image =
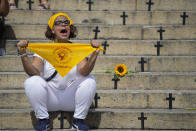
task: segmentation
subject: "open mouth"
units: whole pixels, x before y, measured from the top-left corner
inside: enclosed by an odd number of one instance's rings
[[[66,31],[68,30],[64,29],[60,31],[60,33],[65,34],[68,32]]]

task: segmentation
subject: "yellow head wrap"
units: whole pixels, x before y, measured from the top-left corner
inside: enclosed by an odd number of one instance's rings
[[[66,13],[57,13],[52,16],[50,18],[48,22],[48,24],[51,30],[52,30],[52,27],[53,29],[55,19],[59,16],[64,16],[70,21],[70,25],[74,24],[73,23],[73,22]]]

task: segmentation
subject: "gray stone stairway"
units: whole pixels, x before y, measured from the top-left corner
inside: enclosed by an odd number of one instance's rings
[[[34,43],[43,42],[49,42],[44,35],[49,17],[56,12],[62,11],[67,13],[71,18],[78,29],[78,34],[77,38],[71,41],[78,43],[87,43],[96,36],[94,30],[97,26],[100,31],[97,36],[97,40],[104,44],[108,44],[105,54],[101,53],[97,60],[93,73],[97,81],[97,93],[85,122],[95,131],[117,131],[122,130],[129,131],[152,130],[156,131],[177,130],[196,130],[196,110],[185,109],[188,108],[196,108],[196,8],[196,0],[152,0],[152,5],[148,6],[149,0],[92,0],[91,11],[89,9],[88,0],[49,0],[50,6],[50,10],[44,11],[38,11],[34,9],[38,4],[38,0],[34,0],[32,6],[32,10],[28,10],[28,5],[26,0],[18,0],[18,10],[10,11],[9,15],[5,17],[6,33],[0,43],[5,46],[6,52],[6,56],[0,56],[0,130],[13,131],[25,130],[32,131],[37,121],[24,93],[23,83],[28,76],[24,72],[20,58],[17,54],[16,43],[21,39],[27,39]],[[55,131],[69,130],[70,123],[72,119],[73,112],[58,112],[50,112],[50,118]],[[114,88],[113,74],[103,73],[97,73],[96,70],[112,69],[118,64],[126,64],[128,69],[135,72],[130,76],[126,76],[120,79],[117,83],[117,89]],[[182,14],[188,15],[183,24]],[[123,11],[126,16],[123,24]],[[143,59],[145,64],[140,64]],[[160,33],[161,28],[164,32]],[[29,51],[30,56],[33,53]],[[64,117],[66,119],[59,120]]]

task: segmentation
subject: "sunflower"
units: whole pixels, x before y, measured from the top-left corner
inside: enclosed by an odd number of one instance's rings
[[[125,64],[119,64],[115,66],[115,73],[121,77],[125,75],[127,72],[127,68]]]

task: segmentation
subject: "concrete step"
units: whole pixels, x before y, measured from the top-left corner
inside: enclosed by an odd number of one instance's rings
[[[175,101],[172,102],[172,108],[176,109],[177,108],[182,108],[180,109],[189,108],[187,107],[192,108],[196,107],[196,90],[189,90],[191,91],[183,90],[178,90],[180,91],[172,90],[97,90],[97,94],[101,98],[97,100],[97,107],[100,108],[119,108],[126,109],[130,108],[139,109],[168,109],[169,107],[169,101],[165,99],[170,97],[169,96],[169,92],[170,93],[172,94],[172,98],[175,98]],[[0,108],[18,109],[23,108],[31,108],[31,106],[28,101],[26,96],[24,90],[0,90]],[[95,107],[95,101],[94,99],[92,106],[93,107]]]
[[[94,68],[94,70],[98,70],[96,71],[103,70],[114,69],[116,65],[120,64],[124,64],[127,66],[128,70],[130,70],[138,72],[142,72],[142,65],[140,61],[141,61],[142,57],[143,57],[146,62],[145,64],[144,62],[144,71],[147,72],[194,72],[196,71],[195,66],[196,68],[196,56],[116,56],[112,55],[113,56],[107,55],[100,55],[97,59],[96,64]],[[0,59],[1,63],[0,64],[0,71],[24,71],[21,60],[20,56],[10,56],[6,55],[8,56],[1,56]]]
[[[146,11],[127,11],[125,12],[128,17],[126,17],[126,23],[124,24],[145,25],[168,25],[172,24],[178,25],[182,25],[183,21],[182,17],[183,13],[182,11],[174,11],[170,12],[162,11],[150,11],[152,12]],[[123,20],[121,16],[123,13],[123,11],[66,11],[66,12],[70,17],[73,20],[74,24],[92,24],[121,25],[123,24]],[[10,11],[9,15],[5,18],[5,23],[8,24],[47,24],[50,17],[56,11],[38,11],[32,10],[34,11],[24,10],[12,10],[14,11]],[[186,14],[188,17],[186,20],[186,25],[192,25],[196,24],[196,12],[192,11],[186,12]],[[30,15],[32,19],[28,19]]]
[[[163,40],[167,39],[171,40],[178,39],[195,39],[196,29],[195,30],[193,26],[191,29],[191,26],[186,26],[188,27],[182,26],[177,26],[173,25],[175,26],[162,26],[162,30],[164,31],[162,34],[162,38]],[[142,39],[146,40],[153,39],[159,40],[161,39],[160,37],[160,33],[157,32],[161,30],[161,27],[159,26],[156,27],[152,26],[145,26],[143,29],[144,33],[143,31],[144,34]]]
[[[109,25],[99,25],[98,28],[100,31],[97,36],[97,39],[114,40],[118,39],[125,40],[133,39],[136,40],[160,40],[160,33],[157,31],[160,30],[160,26],[138,26],[124,25],[126,26],[120,25],[116,25],[115,28],[113,26]],[[9,39],[46,39],[44,34],[45,34],[46,29],[47,25],[8,25],[7,24],[4,38]],[[188,25],[184,26],[173,26],[175,25],[169,26],[170,25],[166,26],[163,26],[162,29],[166,31],[162,33],[162,39],[165,40],[171,40],[175,39],[182,40],[195,40],[196,38],[196,25],[192,26]],[[95,38],[95,32],[92,31],[97,27],[95,26],[87,25],[77,25],[78,33],[78,35],[76,39],[84,40],[85,39],[91,39]]]
[[[46,30],[47,25],[11,25],[13,26],[7,25],[6,28],[5,38],[10,39],[46,39],[44,33]],[[137,39],[141,39],[141,26],[133,26],[129,27],[123,26],[118,26],[114,28],[111,26],[107,26],[101,25],[103,26],[99,26],[99,30],[103,33],[98,32],[98,39]],[[77,26],[78,31],[78,35],[76,39],[92,39],[95,37],[95,33],[92,31],[97,27],[95,26],[90,26],[81,25]],[[119,32],[121,32],[121,35],[119,35]]]
[[[158,55],[157,51],[157,47],[154,46],[158,44],[156,43],[159,41],[153,40],[107,40],[108,47],[106,47],[106,51],[105,54],[108,55],[126,55],[141,56],[147,55],[154,56]],[[160,48],[160,56],[195,56],[196,54],[196,41],[194,40],[162,40],[164,41],[160,41],[160,43],[163,47]],[[13,40],[2,42],[6,47],[6,54],[9,55],[17,55],[17,52],[16,43],[19,41]],[[76,40],[72,42],[74,43],[78,43],[76,42],[83,43],[90,43],[89,40]],[[51,42],[46,40],[40,40],[38,41],[31,41],[29,42],[37,43],[41,42],[45,43],[46,42]],[[105,40],[99,40],[103,45],[105,42]],[[103,52],[99,53],[102,54],[103,54]],[[119,49],[120,47],[120,51]]]
[[[170,11],[178,10],[183,10],[183,11],[187,10],[185,11],[190,10],[196,10],[195,7],[196,1],[192,0],[152,0],[153,4],[154,3],[151,8],[151,10],[156,10],[160,11],[167,10],[165,11],[172,10]],[[149,1],[141,0],[137,0],[137,10],[148,10],[148,5],[145,3]]]
[[[106,0],[108,1],[102,0],[92,0],[93,2],[93,4],[91,6],[91,10],[134,10],[148,10],[148,5],[145,3],[148,1],[142,0]],[[181,11],[188,10],[196,10],[195,8],[196,6],[196,2],[193,0],[155,0],[151,1],[155,4],[153,4],[151,10],[183,10]],[[49,2],[50,6],[50,10],[89,10],[89,6],[86,2],[89,0],[71,0],[73,1],[67,0],[50,0]],[[29,7],[25,0],[21,0],[19,1],[18,2],[18,8],[23,9],[28,9]],[[38,1],[34,0],[34,4],[32,4],[32,9],[34,9],[39,5]]]
[[[137,120],[141,116],[142,111],[147,120],[144,120],[144,129],[154,129],[158,130],[165,129],[186,129],[195,130],[196,128],[196,111],[188,111],[181,109],[175,109],[171,110],[165,109],[96,109],[94,110],[90,110],[86,120],[85,123],[87,123],[92,129],[94,128],[107,129],[107,128],[112,129],[129,129],[127,130],[136,129],[141,129],[141,120]],[[33,114],[34,114],[31,110],[23,109],[1,109],[0,112],[0,124],[1,122],[0,128],[3,129],[32,129],[36,122],[35,118]],[[62,113],[58,112],[54,112],[50,114],[50,118],[53,124],[53,128],[55,128],[59,129],[60,127],[60,122],[58,119]],[[62,115],[68,118],[64,120],[64,128],[69,128],[72,117],[73,113],[65,113]]]
[[[110,0],[106,1],[104,0],[100,0],[98,1],[93,1],[93,3],[91,7],[92,10],[137,10],[135,8],[136,3],[135,0],[123,0],[125,1],[117,0]],[[89,10],[89,5],[86,3],[89,1],[85,0],[71,0],[73,1],[67,0],[50,0],[49,2],[50,6],[50,10],[78,10],[76,11],[85,10]],[[29,7],[27,3],[26,5],[26,1],[18,1],[18,8],[21,9],[28,9]],[[35,3],[32,6],[33,11],[39,5],[38,1],[34,0]],[[120,3],[120,7],[119,5]]]
[[[144,59],[147,63],[148,64],[144,64],[144,71],[149,72],[189,72],[196,71],[193,67],[196,66],[196,61],[195,63],[196,57],[192,56],[159,56],[161,57],[154,56],[150,56],[148,57],[144,57]],[[141,61],[141,55],[140,57],[136,56],[100,56],[97,60],[97,62],[94,69],[96,70],[103,69],[109,69],[114,68],[117,64],[122,63],[123,63],[126,65],[127,65],[128,70],[132,70],[137,72],[141,72],[141,64],[137,63],[140,61]],[[189,63],[188,65],[185,63]]]
[[[131,76],[130,77],[126,76],[120,79],[117,84],[117,89],[122,90],[126,89],[133,90],[186,90],[196,90],[196,85],[195,87],[196,79],[196,72],[186,72],[182,73],[172,72],[166,72],[162,73],[158,72],[157,73],[153,72],[145,72],[143,73],[135,73]],[[27,80],[27,75],[23,72],[0,72],[0,89],[19,89],[23,88],[23,85],[26,78]],[[91,73],[95,76],[97,83],[97,87],[98,91],[99,89],[103,90],[104,89],[109,90],[114,89],[114,81],[112,81],[113,77],[113,74],[93,73]]]

